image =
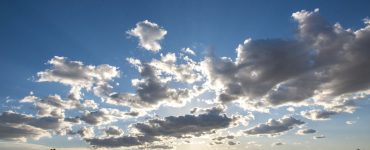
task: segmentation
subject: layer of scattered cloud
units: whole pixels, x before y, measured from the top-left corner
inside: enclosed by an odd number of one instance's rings
[[[305,122],[295,118],[286,116],[279,119],[270,119],[265,123],[246,129],[250,120],[254,120],[254,114],[248,113],[243,115],[226,113],[222,107],[203,108],[199,106],[191,108],[190,114],[152,118],[158,108],[170,106],[175,107],[184,106],[197,97],[205,93],[213,99],[206,104],[213,106],[237,104],[247,112],[252,111],[267,111],[283,106],[290,112],[296,112],[295,106],[307,107],[299,114],[306,119],[315,120],[328,120],[334,115],[339,115],[343,113],[353,113],[357,108],[356,103],[369,95],[370,75],[369,67],[370,63],[370,43],[370,20],[364,20],[365,26],[357,30],[345,29],[338,23],[331,25],[319,14],[319,10],[310,11],[302,10],[292,14],[292,18],[298,24],[297,35],[295,39],[256,39],[248,38],[236,47],[236,58],[218,57],[210,52],[203,60],[197,61],[190,58],[197,56],[191,48],[183,48],[177,53],[158,54],[160,59],[153,58],[148,61],[144,61],[130,57],[126,59],[139,73],[139,77],[130,80],[133,91],[120,91],[111,85],[114,80],[120,77],[121,72],[118,67],[106,64],[98,65],[86,65],[79,61],[70,60],[65,57],[55,56],[46,63],[52,67],[37,73],[37,82],[50,82],[62,84],[69,87],[68,95],[52,94],[40,97],[31,94],[18,101],[22,104],[30,103],[35,106],[36,113],[32,115],[10,111],[3,112],[0,116],[0,140],[26,141],[30,139],[38,140],[43,137],[51,137],[55,135],[77,135],[91,145],[99,147],[130,147],[154,149],[173,149],[173,145],[163,142],[167,140],[198,138],[204,136],[211,136],[210,145],[224,144],[230,146],[239,144],[234,135],[221,136],[214,134],[221,130],[226,130],[237,126],[239,130],[243,130],[246,136],[255,135],[263,135],[274,136],[283,134],[297,127],[301,127]],[[126,32],[131,36],[138,38],[140,47],[153,52],[158,52],[161,48],[160,43],[168,32],[155,23],[146,20],[137,23],[136,27]],[[129,118],[136,119],[128,127],[111,124]],[[296,134],[303,135],[317,133],[316,129],[298,129]],[[314,137],[314,139],[326,138],[322,134]],[[98,98],[103,101],[99,104],[92,98]],[[275,142],[274,146],[284,145],[282,142]],[[89,99],[85,98],[85,93],[89,93]],[[77,113],[66,113],[66,111],[74,111]],[[354,124],[348,120],[345,124]],[[145,120],[137,122],[139,118]],[[122,106],[126,111],[121,111]]]

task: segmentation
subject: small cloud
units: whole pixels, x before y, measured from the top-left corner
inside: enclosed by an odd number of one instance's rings
[[[157,24],[149,21],[147,20],[143,20],[145,21],[138,22],[136,25],[136,27],[126,32],[128,34],[139,39],[139,46],[140,46],[145,49],[150,51],[157,52],[161,49],[160,41],[162,40],[167,33],[168,32]]]
[[[314,136],[313,139],[322,139],[327,137],[323,135],[317,135],[319,136]]]

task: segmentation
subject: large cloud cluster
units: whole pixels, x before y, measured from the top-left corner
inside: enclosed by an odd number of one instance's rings
[[[370,58],[369,48],[370,32],[370,24],[368,20],[365,20],[365,27],[355,31],[349,29],[345,30],[338,23],[332,26],[319,15],[319,9],[311,12],[303,10],[292,14],[294,20],[298,22],[297,39],[292,40],[276,39],[267,39],[257,40],[247,39],[244,43],[239,45],[236,50],[237,54],[235,61],[230,58],[218,58],[214,56],[208,56],[202,63],[204,71],[207,76],[209,84],[217,92],[218,100],[222,102],[236,101],[245,104],[246,109],[292,104],[314,100],[314,104],[322,106],[326,109],[341,112],[348,112],[348,108],[353,106],[348,99],[356,93],[361,92],[362,96],[367,95],[370,81],[370,70],[366,67],[370,65],[369,56]]]

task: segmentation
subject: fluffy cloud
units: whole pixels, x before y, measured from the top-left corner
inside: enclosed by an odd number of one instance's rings
[[[160,76],[160,72],[152,65],[147,63],[143,63],[139,60],[131,58],[127,60],[136,67],[140,73],[141,79],[133,79],[132,84],[136,89],[136,93],[125,93],[113,92],[107,95],[99,95],[105,98],[108,103],[122,105],[131,107],[134,109],[150,109],[155,108],[163,104],[173,106],[182,106],[186,102],[196,96],[200,94],[203,90],[203,88],[197,86],[193,86],[193,88],[170,88],[166,80],[163,80]],[[165,62],[172,61],[170,60],[174,58],[169,58],[170,56],[166,55],[162,60]]]
[[[161,49],[161,46],[159,42],[162,40],[167,33],[167,31],[155,23],[150,22],[147,20],[143,20],[145,21],[138,22],[136,25],[136,27],[126,32],[130,35],[138,38],[139,40],[139,46],[143,47],[145,49],[150,51],[157,52]]]
[[[247,133],[245,134],[252,135],[266,134],[271,135],[277,135],[281,134],[281,133],[289,130],[298,125],[301,125],[305,123],[305,122],[296,119],[292,117],[284,117],[278,120],[270,119],[264,124],[260,124],[244,132]]]
[[[59,96],[61,95],[50,95],[43,98],[40,98],[32,95],[30,96],[26,96],[18,102],[23,103],[32,103],[35,105],[37,112],[38,116],[52,116],[62,118],[64,118],[64,111],[66,110],[79,108],[78,109],[92,108],[95,109],[99,106],[92,100],[85,100],[81,103],[80,101],[72,100],[73,99],[64,100]]]
[[[114,78],[119,77],[120,72],[117,67],[112,66],[105,64],[97,66],[89,65],[85,65],[79,61],[70,61],[65,57],[56,56],[47,62],[53,67],[51,68],[37,73],[38,77],[39,77],[38,82],[54,82],[61,83],[67,85],[71,87],[70,92],[69,99],[79,100],[81,97],[81,89],[83,88],[87,90],[91,90],[92,88],[96,88],[100,89],[103,87],[109,86],[109,82]]]
[[[106,135],[111,136],[121,136],[123,134],[123,130],[116,126],[112,126],[108,128],[109,129],[104,130]]]
[[[29,138],[35,139],[39,139],[40,137],[49,136],[51,135],[49,131],[55,132],[61,134],[70,128],[71,124],[64,121],[64,119],[52,117],[36,117],[29,115],[13,112],[3,112],[0,116],[0,127],[1,133],[0,139],[7,140],[18,140],[25,141]]]
[[[169,53],[165,55],[161,54],[161,59],[159,60],[154,60],[149,63],[152,67],[156,69],[162,75],[168,75],[175,80],[181,82],[189,83],[193,83],[197,81],[200,81],[203,77],[201,73],[200,67],[199,63],[198,63],[187,57],[186,56],[183,58],[186,63],[184,64],[176,64],[177,58],[175,54],[176,53]]]
[[[212,55],[205,58],[202,64],[204,72],[207,76],[208,81],[211,88],[216,91],[219,101],[224,102],[237,101],[245,106],[246,110],[261,107],[267,107],[279,105],[285,105],[309,101],[313,99],[315,101],[314,105],[319,105],[329,109],[336,109],[337,112],[341,111],[348,112],[353,111],[353,105],[343,104],[351,101],[344,100],[350,98],[355,94],[360,92],[364,95],[368,95],[370,79],[370,71],[365,67],[370,65],[368,48],[370,47],[369,42],[364,42],[370,40],[370,25],[368,21],[365,21],[365,27],[355,31],[349,29],[345,30],[339,24],[331,25],[320,16],[317,8],[315,11],[310,12],[305,10],[293,13],[292,17],[298,24],[297,38],[293,40],[273,39],[262,39],[258,40],[248,39],[236,48],[237,55],[235,60],[228,58],[218,58]],[[330,102],[326,99],[334,99]]]

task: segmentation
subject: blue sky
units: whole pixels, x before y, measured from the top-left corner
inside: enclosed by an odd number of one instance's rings
[[[156,147],[179,149],[283,149],[363,149],[370,146],[366,141],[370,139],[368,94],[370,85],[368,65],[370,31],[370,21],[366,18],[370,16],[369,2],[365,1],[225,1],[194,0],[190,1],[100,1],[96,0],[66,1],[38,1],[6,0],[0,2],[0,68],[2,72],[0,76],[0,130],[15,130],[0,137],[0,149],[16,149],[20,147],[71,149],[87,149],[94,145],[101,148],[110,147],[119,149],[140,148],[145,145],[150,149]],[[16,115],[27,119],[22,122],[12,122]],[[18,131],[32,131],[34,135],[25,134],[15,135]],[[161,121],[163,126],[155,126],[149,121]],[[121,145],[106,139],[121,139]],[[211,139],[229,135],[233,137],[216,140]],[[189,126],[181,124],[186,115]],[[215,121],[207,126],[203,124],[208,119]],[[151,132],[145,132],[141,125],[150,128]],[[313,133],[299,133],[312,128]],[[134,142],[124,141],[126,137],[133,138]],[[78,123],[69,121],[65,118],[78,120]],[[171,133],[158,131],[173,129]],[[108,134],[113,130],[117,134]],[[134,112],[138,115],[127,115]],[[8,113],[15,115],[9,118]],[[217,124],[223,121],[227,124]],[[138,140],[142,136],[147,138]]]

